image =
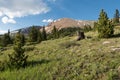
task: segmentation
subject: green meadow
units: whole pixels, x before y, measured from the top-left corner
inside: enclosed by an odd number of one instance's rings
[[[27,58],[28,64],[25,68],[23,68],[10,70],[8,69],[5,70],[0,72],[0,80],[119,80],[120,78],[120,34],[119,36],[120,30],[120,26],[116,26],[115,29],[115,33],[114,37],[106,39],[101,39],[97,38],[98,33],[94,31],[86,32],[85,35],[88,38],[78,41],[76,41],[76,35],[75,35],[71,37],[66,37],[53,40],[42,41],[41,43],[37,44],[27,44],[24,46],[25,50],[25,54],[28,55],[28,60]],[[7,46],[5,49],[5,50],[0,51],[0,61],[7,61],[8,59],[8,54],[11,54],[13,51],[13,46]]]

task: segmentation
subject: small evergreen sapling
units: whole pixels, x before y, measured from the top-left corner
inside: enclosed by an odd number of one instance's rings
[[[45,27],[43,27],[42,34],[42,39],[43,41],[47,40],[47,36],[46,32]]]
[[[24,49],[22,48],[23,44],[24,43],[20,43],[22,42],[22,37],[20,36],[23,36],[19,33],[17,33],[15,37],[14,47],[13,50],[14,48],[14,53],[13,54],[9,54],[9,64],[10,68],[15,68],[20,69],[18,68],[25,67],[27,64],[27,58],[29,57],[24,54]]]
[[[52,32],[53,39],[54,38],[59,38],[59,34],[58,30],[54,25]]]

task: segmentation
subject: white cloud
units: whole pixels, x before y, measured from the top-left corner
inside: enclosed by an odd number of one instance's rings
[[[53,19],[47,19],[49,20],[45,19],[43,20],[42,21],[42,22],[49,23],[53,22]]]
[[[47,13],[50,9],[45,2],[42,1],[44,0],[0,0],[0,16],[3,16],[1,17],[6,16],[11,19],[13,19],[18,17],[22,17],[30,15],[34,15],[38,14]]]
[[[0,13],[0,17],[3,15],[1,11]]]
[[[14,19],[6,17],[4,17],[3,16],[2,21],[5,25],[7,23],[11,23],[15,24],[16,22]]]
[[[0,30],[0,34],[3,34],[9,32],[5,30]]]
[[[56,2],[56,0],[47,0],[51,2]]]

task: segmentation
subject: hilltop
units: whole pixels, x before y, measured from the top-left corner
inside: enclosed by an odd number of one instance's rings
[[[49,32],[53,29],[53,28],[55,25],[58,30],[59,30],[63,28],[73,27],[77,27],[84,28],[85,25],[91,25],[89,26],[93,27],[95,21],[85,20],[76,20],[69,18],[63,18],[55,20],[53,22],[49,23],[46,27],[46,31]]]

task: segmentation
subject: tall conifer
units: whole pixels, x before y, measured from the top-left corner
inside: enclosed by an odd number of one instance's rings
[[[120,10],[116,9],[113,21],[115,24],[119,23],[119,15],[120,17],[119,11]]]
[[[108,38],[112,36],[114,32],[114,27],[112,23],[109,19],[106,12],[102,9],[99,16],[97,24],[97,28],[98,32],[100,38]]]

